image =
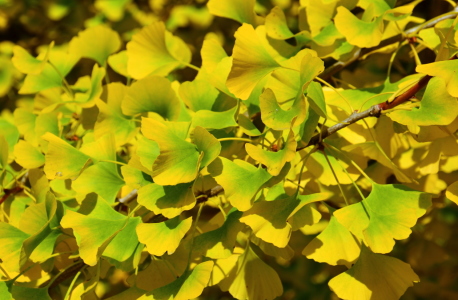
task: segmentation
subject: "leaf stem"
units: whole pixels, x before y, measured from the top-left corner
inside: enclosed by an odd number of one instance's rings
[[[249,139],[244,138],[232,137],[229,137],[225,138],[221,138],[217,140],[221,142],[224,141],[241,141],[251,143],[253,143],[253,141]]]

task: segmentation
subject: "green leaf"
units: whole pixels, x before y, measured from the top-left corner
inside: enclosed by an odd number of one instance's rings
[[[244,161],[235,159],[233,162],[223,157],[218,157],[207,169],[211,176],[224,188],[225,194],[232,206],[241,211],[246,211],[252,207],[254,197],[262,187],[271,177],[264,169],[254,167],[254,166]]]
[[[332,265],[346,265],[349,269],[356,260],[360,254],[360,246],[358,242],[348,229],[341,225],[334,216],[331,216],[329,223],[325,229],[306,246],[302,253],[305,256],[318,262],[325,263]]]
[[[286,162],[290,162],[294,159],[296,152],[297,143],[294,136],[294,134],[291,130],[287,139],[284,143],[282,149],[276,152],[272,152],[268,151],[249,143],[245,144],[245,148],[247,152],[254,160],[258,161],[264,165],[268,166],[268,172],[273,176],[277,176],[280,172],[284,166]]]
[[[443,79],[444,83],[445,81],[446,88],[449,94],[454,97],[458,97],[458,86],[457,88],[458,80],[458,76],[455,71],[458,66],[458,60],[447,60],[445,61],[440,61],[432,63],[420,65],[416,67],[416,72],[426,74],[432,76],[436,76]],[[443,92],[443,88],[437,91]]]
[[[124,180],[119,175],[115,164],[108,162],[100,162],[87,168],[81,174],[72,184],[73,188],[82,199],[88,194],[94,192],[109,203],[114,203],[117,195],[121,187],[125,185]]]
[[[21,72],[25,74],[38,74],[42,72],[47,63],[50,50],[54,47],[54,42],[51,42],[46,52],[36,58],[30,55],[25,49],[20,46],[13,46],[13,52],[14,54],[11,60],[16,68]]]
[[[192,223],[192,218],[190,217],[182,221],[179,216],[160,223],[139,224],[136,229],[138,236],[140,242],[146,245],[146,247],[149,253],[156,256],[162,256],[167,252],[169,255],[175,252],[185,235],[191,227]]]
[[[61,234],[61,232],[58,228],[63,212],[62,208],[53,195],[48,193],[44,202],[29,206],[25,211],[22,217],[19,228],[24,232],[31,235],[23,241],[23,247],[21,255],[21,266],[26,263],[28,258],[35,262],[44,262],[52,256],[57,240]]]
[[[73,38],[70,44],[71,48],[82,57],[89,58],[95,60],[100,66],[104,66],[109,56],[119,50],[121,46],[121,41],[118,33],[105,25],[99,25],[97,26],[91,27],[83,31],[79,32],[78,36]]]
[[[334,19],[335,20],[335,24],[339,32],[342,33],[350,44],[357,46],[361,48],[367,48],[377,46],[380,42],[382,38],[384,25],[383,24],[383,16],[377,17],[373,21],[369,22],[361,20],[351,13],[347,8],[341,6],[337,8],[337,14]]]
[[[9,290],[8,289],[8,283],[4,281],[0,281],[0,300],[14,300],[14,298],[12,298],[12,296]]]
[[[202,168],[206,166],[218,156],[221,150],[221,146],[217,139],[202,127],[196,127],[193,133],[193,144],[185,140],[176,134],[172,123],[164,123],[151,119],[143,118],[142,123],[142,132],[148,138],[154,141],[159,145],[160,153],[153,166],[153,178],[155,182],[161,185],[175,185],[179,183],[184,183],[192,181],[196,178],[198,171]],[[204,155],[201,159],[200,166],[198,164],[200,155]]]
[[[98,108],[99,112],[94,128],[94,134],[95,138],[99,138],[109,133],[113,133],[115,137],[116,147],[123,145],[131,141],[137,133],[138,131],[134,120],[128,118],[122,113],[121,106],[127,91],[127,89],[122,83],[112,83],[104,87],[106,88],[107,99],[106,102],[99,100],[95,102]]]
[[[94,65],[90,79],[90,85],[85,88],[85,91],[81,92],[76,92],[75,95],[74,101],[82,107],[85,108],[89,108],[94,106],[96,102],[99,98],[103,91],[102,86],[102,81],[106,73],[105,68]],[[73,101],[73,100],[66,96],[65,94],[63,98],[69,101]]]
[[[310,82],[310,83],[307,89],[307,96],[308,102],[310,105],[320,117],[325,118],[327,118],[326,105],[325,99],[322,88],[320,84],[316,82]]]
[[[191,82],[185,82],[180,85],[179,92],[181,97],[184,102],[192,111],[197,112],[201,110],[205,110],[212,111],[216,100],[219,94],[218,90],[205,80],[198,79]]]
[[[272,300],[283,294],[283,288],[278,274],[268,265],[261,260],[249,246],[242,255],[240,255],[235,266],[227,271],[224,275],[225,278],[219,284],[221,290],[230,292],[233,297],[237,299],[261,299]],[[217,264],[214,270],[219,269]]]
[[[16,126],[5,120],[0,119],[0,134],[4,137],[7,144],[8,152],[9,154],[13,153],[14,149],[14,147],[18,141],[20,135],[19,131]],[[1,150],[4,151],[6,150]]]
[[[141,164],[146,168],[149,170],[152,170],[152,167],[155,161],[159,155],[160,153],[159,144],[158,146],[157,142],[153,141],[142,136],[140,136],[137,141],[137,147],[136,152],[138,155],[140,159]]]
[[[413,282],[420,282],[419,278],[414,272],[409,265],[395,258],[373,253],[365,247],[362,247],[361,255],[352,268],[331,279],[328,284],[331,289],[336,293],[339,298],[346,299],[397,300],[402,296],[408,287],[413,285]]]
[[[191,58],[191,53],[187,45],[181,39],[173,36],[170,32],[166,31],[164,23],[160,22],[155,22],[145,27],[133,36],[131,41],[127,45],[127,57],[128,55],[127,69],[130,76],[135,79],[141,79],[150,75],[166,76],[173,70],[180,67],[190,62]]]
[[[199,264],[193,269],[187,272],[173,282],[167,285],[154,290],[153,289],[152,296],[150,299],[148,293],[146,299],[165,300],[171,299],[178,300],[184,300],[193,299],[199,297],[202,293],[208,282],[214,265],[214,261],[207,261]]]
[[[265,23],[266,29],[267,34],[271,37],[275,39],[285,40],[290,38],[294,36],[294,35],[288,27],[285,15],[283,11],[279,6],[275,6],[266,17]]]
[[[48,293],[48,287],[42,288],[34,288],[23,286],[19,286],[13,285],[11,293],[14,299],[26,299],[47,300],[52,300]]]
[[[289,110],[283,110],[278,103],[275,95],[273,91],[268,88],[262,94],[260,98],[261,117],[264,123],[269,127],[275,130],[283,130],[291,128],[295,124],[292,124],[293,119],[301,115],[301,119],[305,118],[306,108],[306,104],[304,96],[299,96],[295,99],[293,104]],[[300,123],[299,121],[294,123]]]
[[[74,178],[78,176],[83,168],[88,165],[92,161],[90,157],[79,151],[63,140],[56,136],[50,133],[47,133],[41,137],[50,143],[48,145],[48,150],[45,156],[45,165],[44,170],[48,179],[56,179],[54,178],[63,179]]]
[[[449,125],[455,119],[458,114],[458,100],[450,95],[450,91],[447,92],[444,80],[440,78],[434,77],[429,82],[426,88],[426,90],[420,102],[419,108],[413,108],[410,110],[402,110],[394,111],[388,115],[391,119],[401,124],[408,125],[426,126],[435,125]]]
[[[31,235],[25,233],[8,223],[0,222],[0,243],[3,245],[0,248],[0,258],[2,261],[2,266],[9,270],[13,270],[19,273],[20,266],[21,250],[23,242]]]
[[[125,98],[122,103],[122,110],[125,115],[133,116],[140,113],[147,112],[154,112],[168,120],[175,120],[179,117],[180,111],[180,102],[175,92],[172,88],[171,82],[166,78],[155,76],[150,76],[134,83],[128,90]]]
[[[246,23],[255,26],[257,25],[257,16],[254,10],[256,2],[255,0],[211,0],[206,4],[211,14],[221,17],[228,18],[239,22],[240,23]]]
[[[238,125],[235,119],[235,113],[239,110],[237,105],[231,109],[221,112],[217,112],[206,110],[202,110],[198,111],[193,115],[192,120],[192,127],[199,126],[208,129],[220,129],[232,127],[236,127]]]
[[[0,165],[1,169],[5,169],[8,165],[8,159],[9,155],[8,144],[4,136],[2,135],[0,135]]]
[[[256,236],[266,242],[271,243],[276,246],[282,248],[286,247],[289,241],[292,231],[296,229],[294,225],[290,224],[292,217],[302,209],[306,205],[310,203],[325,200],[330,196],[326,193],[321,193],[317,194],[307,195],[292,196],[272,201],[257,201],[249,210],[245,211],[243,215],[240,219],[241,222],[247,224],[253,231]],[[303,220],[305,224],[312,225],[312,221],[308,220]]]
[[[369,247],[374,253],[389,253],[393,248],[396,240],[406,239],[411,233],[410,228],[414,226],[418,218],[423,215],[431,204],[431,196],[425,193],[414,191],[402,185],[382,185],[373,183],[371,192],[369,196],[361,202],[337,210],[334,214],[338,221]]]
[[[192,250],[198,253],[203,253],[204,256],[214,259],[226,258],[232,255],[235,245],[238,232],[242,230],[244,226],[239,220],[243,213],[233,209],[227,216],[224,224],[220,227],[214,230],[206,232],[196,237],[194,242],[195,248]]]
[[[120,21],[123,17],[126,9],[126,5],[127,5],[132,1],[130,0],[96,0],[94,4],[94,5],[98,10],[102,11],[105,16],[111,21],[115,22]]]
[[[110,55],[107,60],[108,64],[113,70],[119,74],[123,75],[125,77],[130,77],[128,73],[127,67],[128,61],[127,52],[128,51],[124,50],[114,54]]]
[[[248,24],[243,24],[235,33],[236,42],[233,51],[233,65],[226,84],[230,91],[237,97],[243,100],[249,99],[248,98],[258,82],[280,66],[264,47],[260,38],[252,26]]]
[[[79,254],[86,264],[92,266],[96,265],[100,256],[108,245],[120,231],[124,229],[129,222],[138,222],[139,217],[129,218],[117,212],[105,201],[101,199],[95,199],[91,198],[92,202],[84,201],[81,213],[67,210],[65,215],[61,221],[62,228],[72,228],[79,248]],[[117,240],[117,247],[120,254],[124,253],[125,242]]]
[[[138,203],[144,206],[155,213],[156,215],[161,214],[170,219],[179,215],[184,211],[192,209],[195,205],[196,201],[193,190],[193,182],[188,183],[184,183],[171,186],[162,186],[155,183],[149,184],[138,190]]]

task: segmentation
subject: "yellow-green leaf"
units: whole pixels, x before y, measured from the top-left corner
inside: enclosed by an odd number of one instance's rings
[[[409,265],[395,258],[379,254],[372,253],[368,248],[362,247],[361,255],[352,268],[331,279],[328,284],[331,289],[336,293],[339,298],[346,299],[377,300],[397,300],[402,296],[408,287],[413,285],[413,282],[419,282],[420,280]]]
[[[256,26],[258,22],[257,21],[257,16],[254,10],[256,2],[255,0],[211,0],[206,4],[211,14],[222,17],[228,18],[239,22],[240,23],[247,23]]]

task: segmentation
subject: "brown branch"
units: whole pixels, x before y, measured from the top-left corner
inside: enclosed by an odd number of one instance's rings
[[[318,76],[322,79],[328,81],[332,76],[361,58],[369,53],[387,46],[402,41],[418,30],[419,28],[424,29],[429,28],[434,26],[438,23],[444,20],[452,18],[458,16],[452,12],[458,12],[458,6],[451,11],[440,18],[430,21],[426,24],[421,24],[417,26],[411,28],[407,30],[402,34],[397,35],[389,38],[380,42],[380,44],[374,47],[358,49],[351,58],[344,62],[340,60],[329,67],[322,73]]]

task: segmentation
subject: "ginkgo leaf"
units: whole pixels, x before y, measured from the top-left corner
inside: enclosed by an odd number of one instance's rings
[[[419,108],[413,108],[410,110],[398,110],[388,114],[391,119],[401,124],[408,125],[426,126],[437,125],[448,125],[455,119],[458,114],[458,102],[456,98],[458,95],[458,89],[456,95],[452,97],[449,93],[452,93],[448,88],[446,91],[444,80],[435,76],[429,82],[426,88],[426,90],[419,104]],[[449,85],[454,89],[454,85]]]
[[[259,130],[253,123],[249,118],[242,114],[239,114],[237,119],[238,125],[239,125],[241,130],[246,134],[250,136],[258,136],[262,134]]]
[[[78,36],[73,38],[70,44],[70,48],[76,53],[78,53],[81,57],[90,58],[96,61],[100,66],[104,66],[109,56],[119,50],[121,46],[121,40],[118,33],[105,25],[99,25],[97,26],[91,27],[83,31],[79,32]]]
[[[62,208],[51,193],[48,193],[44,202],[29,206],[23,213],[19,228],[24,232],[30,234],[30,237],[24,240],[21,258],[21,266],[26,263],[28,258],[35,262],[44,262],[52,256],[57,240],[61,234],[61,231],[58,227],[63,212]]]
[[[211,0],[206,4],[211,14],[222,17],[228,18],[239,22],[240,23],[247,23],[256,26],[257,24],[257,17],[254,10],[256,2],[255,0]]]
[[[326,105],[325,99],[322,88],[320,84],[316,82],[311,82],[308,87],[307,90],[307,98],[309,101],[310,106],[314,109],[316,113],[320,115],[320,117],[327,118]]]
[[[330,220],[326,228],[306,246],[302,252],[307,258],[312,259],[318,262],[326,263],[332,265],[345,265],[349,268],[360,255],[360,246],[358,242],[348,229],[341,225],[334,216],[331,216]]]
[[[290,162],[294,159],[296,152],[297,143],[294,136],[294,132],[290,131],[288,138],[285,142],[282,149],[275,152],[271,152],[255,146],[255,145],[249,143],[245,144],[245,148],[247,152],[251,157],[257,161],[268,167],[268,171],[272,176],[276,176],[279,174],[286,162]]]
[[[38,74],[42,72],[48,61],[49,53],[54,46],[54,42],[51,42],[46,52],[36,58],[30,55],[25,49],[20,46],[13,46],[13,52],[14,54],[11,60],[16,68],[21,72],[25,74]]]
[[[141,79],[149,75],[167,76],[173,70],[182,66],[190,62],[191,56],[191,52],[185,43],[177,37],[174,37],[170,32],[166,31],[164,23],[160,22],[155,22],[150,25],[146,26],[132,37],[132,39],[127,45],[127,69],[130,76],[135,79]]]
[[[107,60],[108,64],[113,70],[119,74],[123,75],[125,77],[130,77],[127,70],[127,65],[128,59],[126,49],[115,54],[110,55]]]
[[[83,198],[88,194],[94,192],[105,200],[110,203],[114,203],[114,202],[119,191],[125,184],[124,180],[118,174],[116,165],[110,162],[100,162],[91,166],[84,170],[78,178],[72,183],[72,187],[77,191],[79,197]]]
[[[48,287],[40,288],[34,288],[30,287],[13,285],[11,292],[13,299],[26,299],[47,300],[52,300],[52,299],[49,295],[48,291]]]
[[[208,129],[221,129],[230,127],[234,127],[238,125],[235,119],[235,113],[239,110],[237,105],[231,109],[221,112],[217,112],[206,110],[200,110],[195,113],[192,118],[192,127],[199,126]]]
[[[155,213],[156,215],[161,214],[170,219],[179,215],[184,211],[192,209],[195,205],[196,201],[193,190],[193,182],[188,183],[184,183],[171,186],[162,186],[155,183],[149,184],[138,190],[138,203],[144,206]]]
[[[134,115],[145,112],[154,112],[168,120],[175,120],[179,117],[180,111],[180,105],[179,100],[175,92],[172,88],[171,82],[167,79],[159,76],[150,76],[136,82],[130,87],[128,88],[126,96],[122,103],[122,110],[125,115],[133,116]]]
[[[236,42],[233,51],[233,65],[226,84],[230,91],[237,97],[243,100],[249,99],[248,98],[258,82],[273,71],[280,66],[264,47],[254,28],[248,24],[243,24],[235,33]]]
[[[230,292],[233,297],[237,299],[261,299],[272,300],[283,293],[283,288],[278,274],[268,265],[262,261],[250,247],[247,247],[244,253],[238,257],[236,265],[225,273],[224,279],[219,284],[221,290]]]
[[[157,142],[153,141],[142,136],[140,136],[137,141],[137,148],[136,152],[138,155],[140,159],[141,164],[146,168],[151,171],[155,160],[156,160],[160,153],[159,144],[158,146]]]
[[[153,166],[153,178],[155,182],[161,185],[175,185],[179,183],[186,183],[194,180],[199,170],[206,166],[218,156],[221,150],[221,146],[217,139],[202,127],[196,127],[193,133],[193,144],[176,135],[170,124],[163,123],[149,118],[143,118],[142,123],[142,132],[148,138],[158,143],[160,152]],[[197,167],[200,160],[200,168]]]
[[[9,266],[6,268],[18,272],[21,266],[20,261],[22,244],[30,235],[22,231],[8,223],[0,222],[0,241],[2,245],[0,248],[0,259],[2,259],[2,267]]]
[[[114,135],[110,133],[105,135],[98,138],[96,138],[91,131],[84,136],[83,140],[84,142],[80,149],[81,152],[91,157],[94,163],[105,160],[113,161],[117,160],[116,148],[115,144]]]
[[[4,169],[8,166],[8,159],[9,153],[8,144],[4,136],[5,135],[0,135],[0,166],[3,170]]]
[[[13,153],[14,149],[14,147],[19,139],[20,133],[17,127],[11,123],[5,120],[0,119],[0,135],[2,135],[5,139],[6,145],[8,149],[9,154]]]
[[[240,223],[239,219],[242,215],[242,212],[237,211],[234,209],[228,214],[224,223],[222,226],[214,230],[203,233],[195,238],[195,251],[202,254],[207,257],[214,259],[228,258],[232,254],[235,244],[238,232],[243,229],[244,225]]]
[[[162,300],[174,299],[175,300],[184,300],[193,299],[199,297],[202,293],[208,282],[214,265],[214,261],[207,261],[199,264],[191,270],[187,272],[171,283],[167,285],[154,290],[150,293],[145,296],[147,296],[152,293],[153,299]]]
[[[123,18],[125,10],[127,4],[131,2],[131,0],[96,0],[94,4],[94,5],[98,10],[102,11],[105,16],[111,21],[115,22],[119,21]]]
[[[286,197],[272,201],[259,201],[253,204],[253,205],[249,210],[245,211],[243,215],[240,219],[241,222],[246,224],[252,229],[254,234],[259,238],[278,247],[283,248],[288,244],[293,228],[289,221],[292,217],[306,205],[310,203],[327,199],[330,196],[326,193],[318,193],[320,194],[303,195]]]
[[[304,96],[299,96],[295,99],[293,104],[290,109],[286,110],[286,111],[282,109],[278,103],[274,93],[269,87],[262,94],[260,98],[261,117],[264,123],[269,127],[275,130],[283,130],[287,129],[291,127],[293,119],[297,117],[298,115],[302,115],[301,119],[305,118],[306,109],[306,105]],[[296,123],[300,124],[300,119]]]
[[[271,37],[275,39],[279,39],[283,40],[288,39],[294,36],[294,35],[288,27],[285,15],[283,11],[279,6],[275,6],[266,17],[265,23],[266,29],[267,34]]]
[[[342,33],[350,44],[363,48],[367,48],[377,46],[380,42],[382,38],[383,32],[383,16],[377,17],[371,22],[364,21],[359,19],[354,15],[346,8],[340,5],[337,9],[337,14],[334,19],[335,20],[335,24],[339,32]]]
[[[237,160],[231,161],[223,157],[219,157],[211,164],[207,168],[212,177],[223,187],[227,198],[234,207],[241,211],[245,211],[251,208],[253,204],[253,198],[261,188],[271,177],[268,172],[261,168],[258,168],[242,160]]]
[[[65,215],[61,221],[62,228],[72,228],[79,248],[79,254],[86,264],[93,266],[96,265],[99,258],[102,254],[104,250],[117,234],[126,226],[128,222],[138,222],[139,217],[128,217],[117,212],[104,200],[100,199],[95,199],[95,201],[88,202],[88,201],[83,202],[82,213],[67,210]],[[122,248],[126,246],[124,241],[118,241],[118,249],[123,253]],[[131,240],[127,236],[127,241]]]
[[[353,266],[352,268],[331,279],[328,284],[331,289],[336,293],[338,297],[343,299],[382,300],[396,300],[400,298],[408,287],[413,285],[413,282],[419,282],[420,280],[409,265],[395,258],[379,254],[373,253],[365,247],[362,247],[360,257]]]
[[[440,61],[432,63],[427,64],[423,64],[416,67],[416,72],[426,74],[432,76],[436,76],[443,79],[446,85],[446,89],[450,95],[454,97],[458,97],[458,86],[457,88],[458,80],[458,76],[455,71],[458,66],[458,60],[447,60],[445,61]],[[436,91],[442,92],[444,88]]]
[[[287,245],[286,247],[282,248],[277,247],[270,243],[266,242],[261,239],[257,238],[255,235],[251,235],[250,240],[255,244],[266,254],[277,258],[281,258],[285,260],[285,261],[289,261],[295,256],[295,252],[291,246]]]
[[[103,91],[102,86],[102,81],[106,73],[105,69],[103,67],[99,67],[95,64],[93,68],[92,73],[90,79],[90,85],[88,86],[86,91],[82,92],[76,92],[74,97],[74,101],[84,108],[88,108],[95,105],[96,100],[98,100]]]
[[[352,232],[355,236],[364,241],[367,246],[375,253],[389,253],[393,248],[396,240],[406,239],[411,234],[411,229],[420,217],[425,213],[428,206],[431,205],[431,196],[425,193],[414,191],[402,185],[382,185],[373,183],[371,192],[369,196],[361,202],[345,207],[336,211],[334,215],[340,223]]]
[[[57,87],[61,88],[63,85],[62,81],[68,74],[80,58],[79,54],[74,52],[73,49],[69,49],[62,47],[55,47],[50,51],[49,58],[49,62],[52,64],[46,64],[40,74],[28,74],[24,80],[24,82],[18,94],[30,94],[38,92]]]
[[[205,110],[212,111],[216,100],[219,94],[218,90],[215,88],[205,80],[195,80],[191,82],[185,82],[180,85],[179,92],[181,97],[184,102],[192,111],[197,112],[201,110]]]
[[[150,223],[148,224],[144,223],[137,226],[136,231],[140,242],[146,245],[148,252],[153,255],[160,256],[164,255],[166,253],[171,254],[175,252],[184,236],[190,230],[192,223],[192,218],[190,217],[182,221],[179,216],[160,223]]]
[[[90,157],[74,148],[74,147],[58,137],[50,133],[46,133],[42,138],[50,143],[48,145],[48,150],[45,156],[45,165],[44,170],[48,179],[66,179],[70,178],[71,179],[78,176],[83,168],[88,165],[92,161]]]
[[[111,83],[105,87],[107,95],[107,101],[96,100],[96,104],[98,108],[99,112],[97,117],[97,121],[94,126],[94,134],[95,138],[99,138],[109,133],[113,133],[114,134],[117,147],[125,144],[132,140],[138,131],[134,120],[127,117],[122,113],[121,104],[124,98],[127,88],[120,83]]]
[[[28,169],[32,169],[40,167],[45,164],[45,156],[36,148],[28,142],[21,140],[14,146],[14,155],[16,158],[16,162],[24,168]]]
[[[450,200],[457,204],[458,206],[458,181],[453,183],[449,186],[448,187],[446,191],[446,197]]]
[[[139,239],[136,232],[136,227],[142,223],[141,218],[136,217],[128,219],[127,224],[123,227],[121,231],[116,234],[103,251],[103,257],[107,259],[119,269],[130,271],[138,266],[141,253],[144,247],[143,245],[139,243]]]

